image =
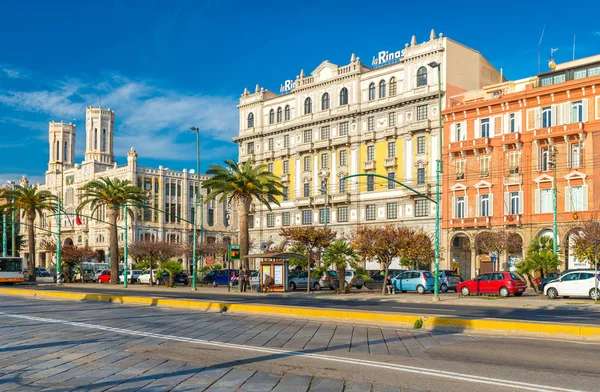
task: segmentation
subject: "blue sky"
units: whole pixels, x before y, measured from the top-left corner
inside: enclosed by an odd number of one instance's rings
[[[353,52],[367,63],[377,51],[402,49],[414,33],[418,42],[428,40],[430,29],[478,50],[511,80],[537,73],[537,46],[543,26],[547,24],[542,45],[542,70],[546,69],[550,48],[559,48],[555,58],[559,63],[572,58],[573,35],[576,34],[576,58],[600,53],[600,23],[597,18],[600,6],[590,1],[583,7],[568,7],[565,3],[552,0],[541,2],[506,1],[499,3],[430,1],[426,2],[359,1],[329,2],[306,0],[301,2],[271,1],[181,0],[161,1],[156,0],[56,1],[3,0],[0,31],[0,183],[26,175],[34,181],[41,181],[48,159],[47,128],[50,120],[75,122],[78,126],[76,161],[83,160],[85,106],[100,104],[115,110],[115,151],[119,164],[125,163],[125,153],[133,146],[137,149],[141,165],[167,167],[178,170],[195,167],[195,138],[189,127],[196,126],[202,129],[202,170],[227,158],[236,158],[237,150],[231,139],[237,132],[238,122],[236,104],[245,86],[252,91],[256,84],[277,92],[282,81],[294,78],[303,67],[308,74],[325,59],[337,64],[347,64]]]

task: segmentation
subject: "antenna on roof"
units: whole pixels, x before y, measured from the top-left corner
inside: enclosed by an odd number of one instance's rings
[[[576,40],[576,34],[574,34],[573,45],[573,54],[572,59],[573,61],[575,60],[575,56]]]
[[[541,71],[541,45],[545,30],[546,25],[544,25],[541,35],[538,45],[538,75]]]

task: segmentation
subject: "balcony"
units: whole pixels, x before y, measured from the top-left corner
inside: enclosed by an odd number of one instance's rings
[[[365,133],[362,136],[361,140],[364,142],[375,141],[375,132],[373,131],[369,131]]]
[[[363,170],[366,171],[371,171],[375,170],[375,167],[376,161],[372,160],[371,161],[367,161],[363,162]]]
[[[409,124],[408,128],[409,132],[414,132],[422,130],[430,130],[431,128],[431,121],[428,119],[424,120],[423,120],[415,122],[411,124]]]
[[[265,151],[263,154],[263,159],[274,159],[275,154],[273,150],[269,150],[271,151]]]
[[[522,222],[522,215],[518,214],[508,214],[504,216],[504,224],[508,226],[509,225],[520,225]]]
[[[314,149],[314,143],[310,142],[306,142],[308,143],[303,143],[298,145],[296,149],[298,153],[310,152],[311,151]]]
[[[385,158],[384,161],[384,167],[387,168],[393,168],[397,166],[397,158],[393,157],[395,158]]]
[[[282,174],[281,177],[281,182],[284,183],[289,183],[290,179],[290,175],[288,174]]]
[[[585,123],[581,122],[577,122],[575,123],[567,124],[549,127],[548,128],[538,129],[534,130],[534,134],[533,139],[537,140],[542,139],[560,137],[571,135],[575,135],[587,132],[585,128]]]
[[[398,135],[398,131],[397,127],[394,126],[386,129],[385,129],[384,133],[384,137],[387,138],[396,138]]]
[[[350,136],[346,135],[348,136],[342,136],[332,139],[331,144],[331,145],[336,146],[341,145],[345,145],[349,146],[351,144],[351,140]]]
[[[517,172],[515,173],[510,173],[505,175],[504,177],[504,181],[505,185],[512,184],[522,184],[523,180],[523,174]]]
[[[416,184],[411,186],[411,188],[420,193],[429,196],[431,193],[431,184],[427,183],[423,183],[425,184]],[[412,196],[419,196],[415,194],[414,193],[413,195],[411,191]]]
[[[291,152],[289,147],[284,147],[278,152],[278,156],[290,156],[290,154]]]
[[[331,140],[329,139],[325,139],[327,140],[320,140],[314,143],[314,148],[318,150],[318,149],[322,149],[329,148],[331,145]]]
[[[330,202],[333,203],[350,203],[350,197],[351,197],[349,192],[343,192],[345,193],[340,193],[331,195],[330,198]]]
[[[472,139],[449,143],[449,152],[456,152],[475,149],[482,148],[491,147],[491,139],[487,137],[482,138]]]
[[[511,133],[507,133],[502,135],[502,144],[515,144],[520,142],[521,140],[521,133],[517,132],[513,132]]]
[[[306,207],[311,206],[312,202],[312,197],[300,197],[295,199],[295,205],[298,207]]]
[[[476,217],[458,218],[454,218],[450,219],[450,227],[453,228],[461,228],[459,229],[478,227],[491,227],[491,217],[488,216],[484,217]]]
[[[252,162],[255,162],[256,160],[254,152],[249,154],[240,154],[239,159],[240,162],[245,162],[249,160]]]
[[[327,196],[324,194],[320,194],[313,197],[313,205],[325,205],[327,201],[328,196]]]

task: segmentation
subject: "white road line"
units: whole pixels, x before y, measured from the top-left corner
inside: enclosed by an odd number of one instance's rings
[[[16,314],[11,314],[0,312],[0,316],[50,323],[68,325],[81,328],[106,331],[116,333],[154,338],[173,341],[184,342],[216,347],[279,355],[289,357],[299,357],[316,359],[333,362],[377,368],[443,378],[474,383],[484,384],[537,392],[583,392],[578,390],[513,381],[446,371],[403,365],[357,359],[352,359],[327,355],[260,347],[247,346],[236,344],[217,342],[170,335],[166,335],[104,326],[78,322],[74,322]]]
[[[392,308],[398,309],[402,309],[406,311],[410,311],[414,309],[423,310],[437,311],[448,312],[456,312],[456,310],[439,308],[435,308],[415,307],[408,307],[392,306]]]

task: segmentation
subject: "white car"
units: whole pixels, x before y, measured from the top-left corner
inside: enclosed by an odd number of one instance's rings
[[[357,289],[361,289],[363,287],[364,283],[364,279],[356,275],[356,271],[352,270],[346,270],[345,273],[345,279],[346,285],[349,285],[353,278],[356,276],[355,282],[354,285]]]
[[[138,270],[128,270],[127,273],[128,278],[128,282],[132,283],[137,282],[139,277],[141,276],[144,271]],[[122,283],[123,281],[123,273],[121,273],[119,277],[120,282]]]
[[[137,279],[137,283],[144,284],[150,284],[150,271],[148,270],[143,270]],[[159,270],[155,269],[153,270],[152,271],[152,275],[153,281],[156,285],[158,271]]]
[[[596,282],[598,278],[593,270],[583,270],[581,271],[574,271],[564,275],[556,280],[546,284],[544,288],[544,294],[551,299],[555,299],[560,296],[565,297],[588,297],[595,300],[600,297],[600,289],[596,292]],[[600,287],[600,282],[597,283]]]

